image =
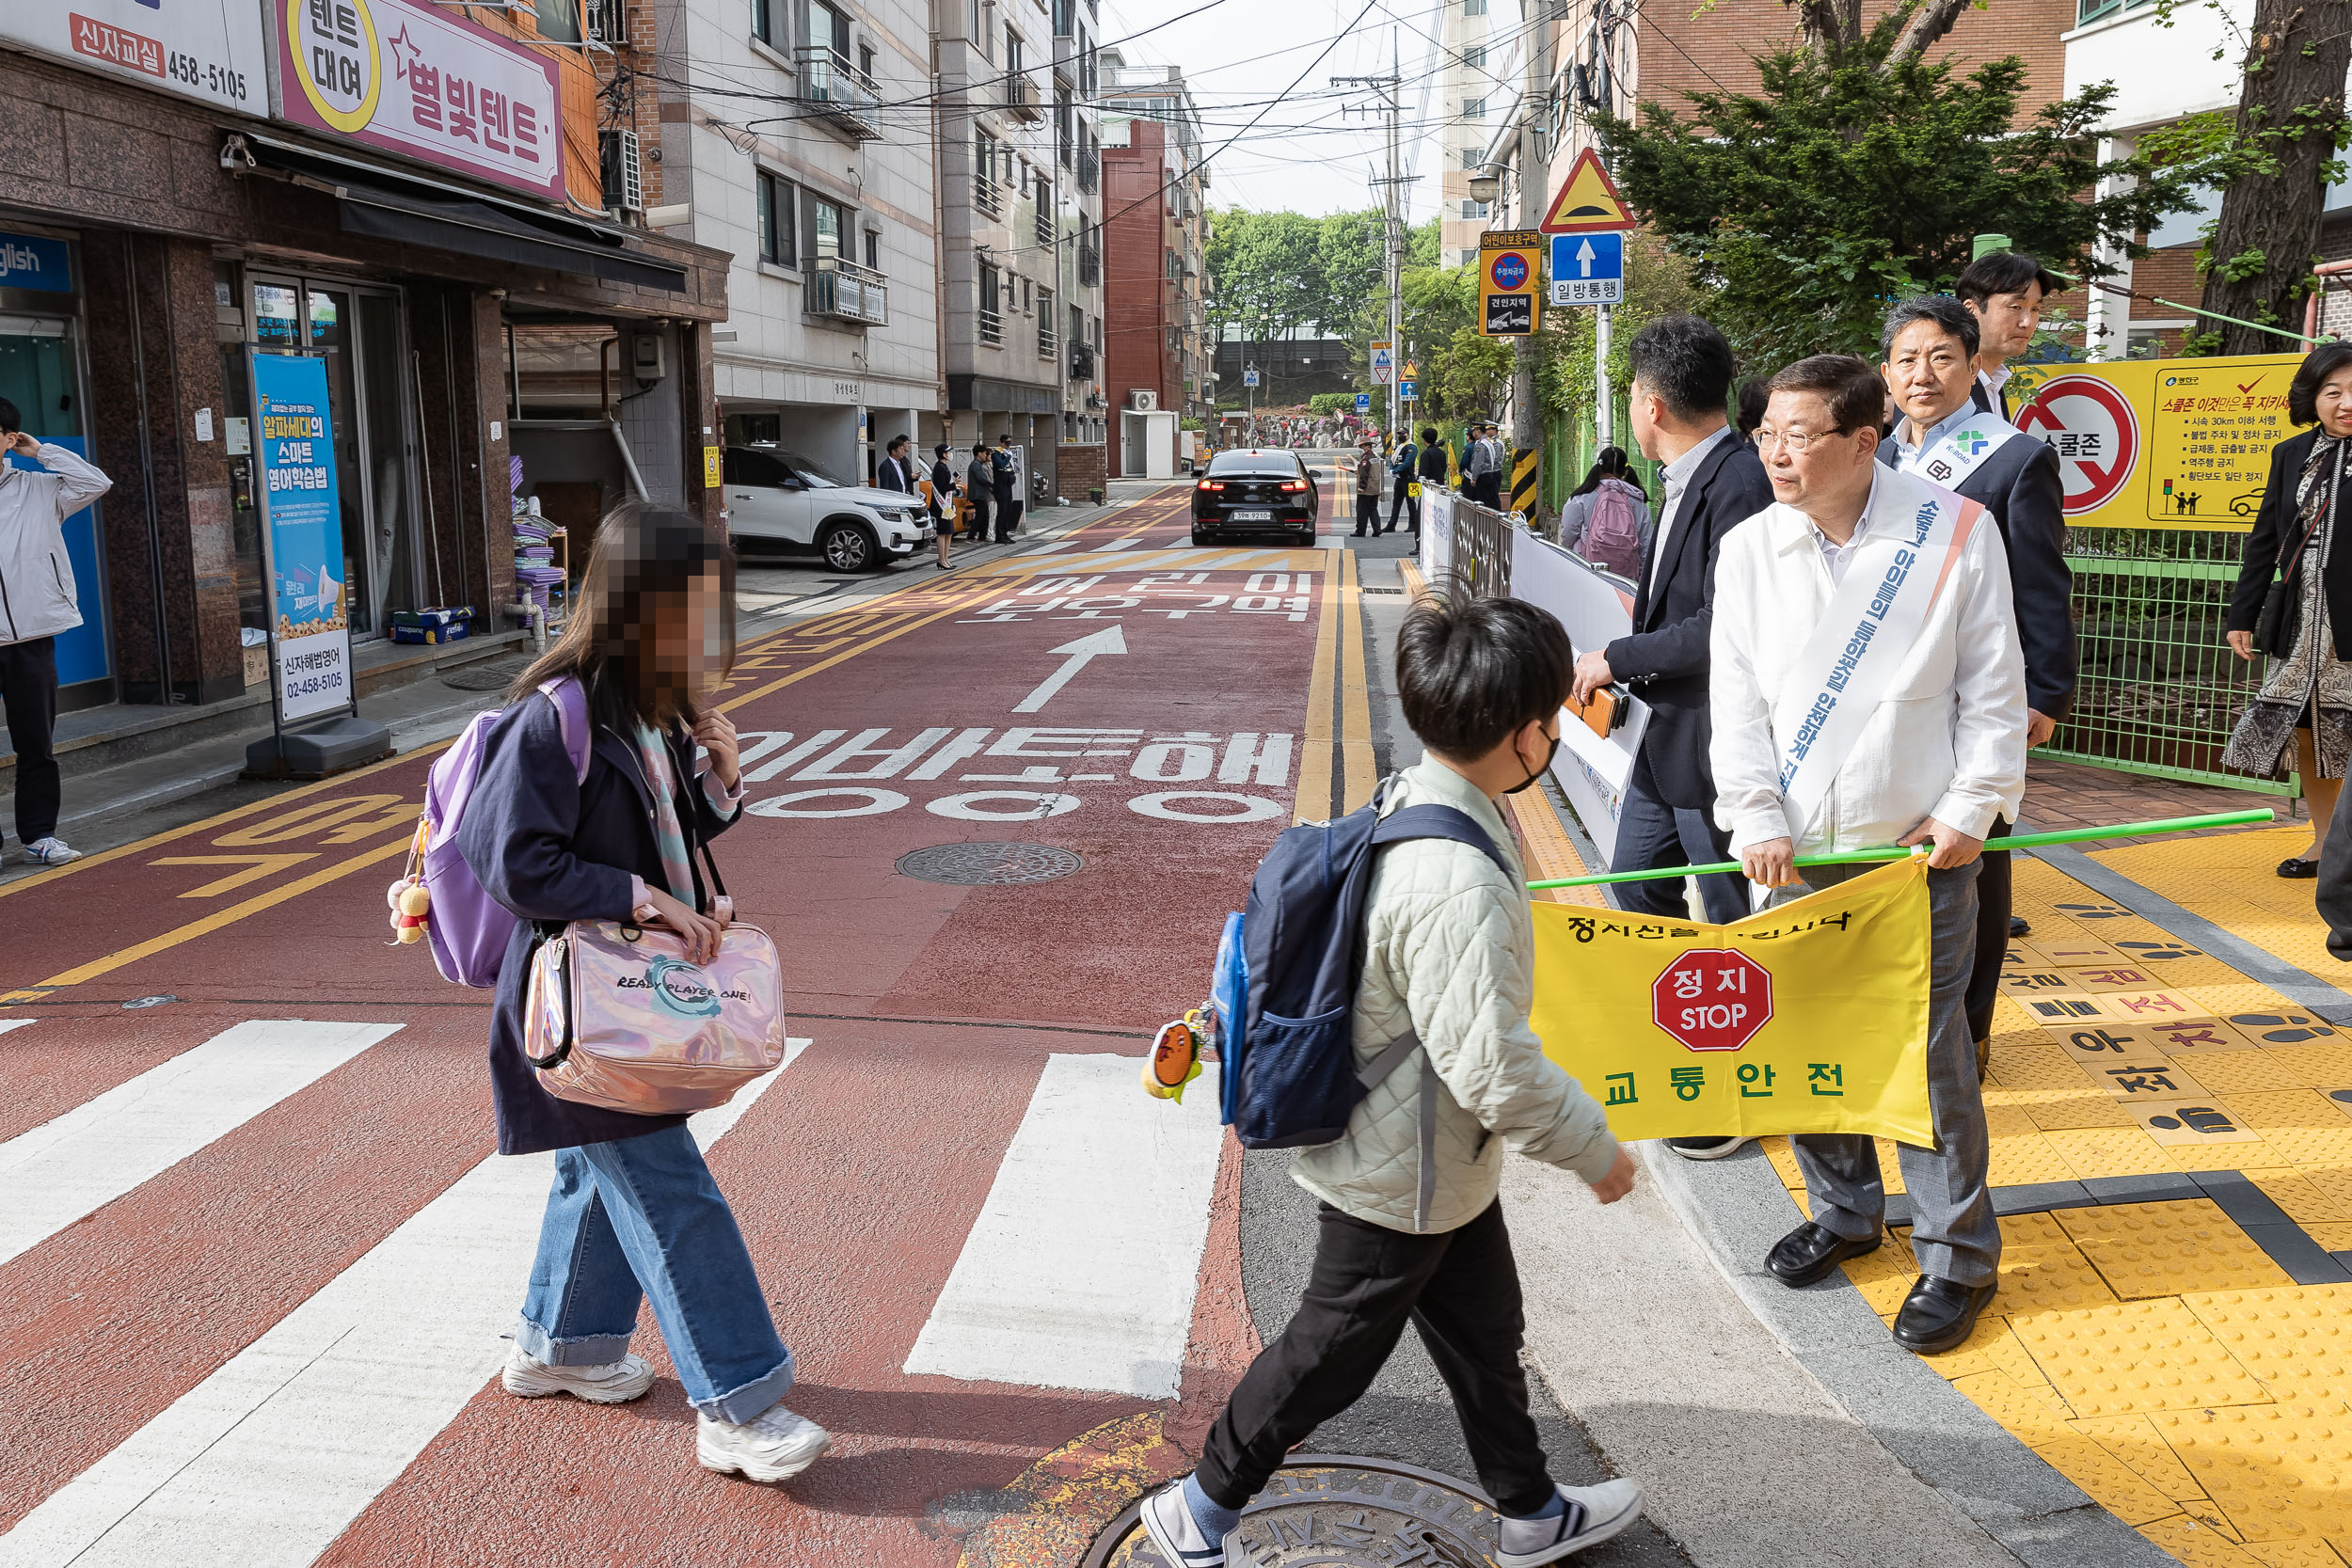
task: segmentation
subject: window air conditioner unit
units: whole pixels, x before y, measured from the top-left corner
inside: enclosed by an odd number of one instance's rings
[[[640,138],[635,130],[624,129],[598,132],[601,182],[608,209],[629,213],[642,213],[644,209]]]
[[[1143,412],[1157,411],[1158,398],[1155,390],[1137,388],[1129,391],[1129,403],[1132,410]]]

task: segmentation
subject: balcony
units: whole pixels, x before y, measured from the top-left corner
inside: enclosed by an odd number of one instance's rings
[[[1077,182],[1079,190],[1086,194],[1093,194],[1099,189],[1101,173],[1101,154],[1089,145],[1079,150],[1077,167]]]
[[[1081,286],[1099,287],[1102,279],[1102,261],[1101,252],[1093,246],[1081,244],[1077,256],[1077,279]]]
[[[887,283],[882,273],[837,257],[818,257],[814,261],[813,289],[808,296],[807,310],[812,315],[866,325],[887,325]]]
[[[1010,119],[1031,123],[1041,122],[1043,112],[1037,85],[1025,75],[1015,75],[1008,77],[1005,107]]]
[[[1055,214],[1041,200],[1035,213],[1034,230],[1036,244],[1041,247],[1052,247],[1057,242],[1057,228]]]
[[[1080,53],[1075,36],[1063,30],[1068,22],[1068,18],[1057,18],[1056,34],[1053,40],[1053,64],[1055,74],[1066,85],[1075,88],[1080,83]]]
[[[1091,380],[1096,378],[1095,352],[1090,344],[1078,342],[1071,344],[1069,359],[1069,378],[1073,380]]]
[[[1001,189],[994,182],[982,177],[975,182],[974,205],[981,214],[990,218],[1001,220],[1003,214],[1003,202]]]
[[[1001,310],[983,305],[977,312],[977,336],[980,342],[985,345],[1001,346],[1003,340],[1003,316]]]
[[[1044,314],[1041,311],[1037,332],[1037,343],[1039,358],[1051,359],[1056,356],[1057,342],[1056,330]]]
[[[879,93],[871,78],[829,49],[819,46],[805,46],[796,51],[802,102],[811,106],[817,118],[858,140],[879,139],[883,134],[878,112]]]

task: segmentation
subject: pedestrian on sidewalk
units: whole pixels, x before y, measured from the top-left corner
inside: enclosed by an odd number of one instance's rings
[[[1880,444],[1880,462],[1920,476],[1988,508],[2008,558],[2015,620],[2025,660],[2027,751],[2047,741],[2071,706],[2077,676],[2077,652],[2071,610],[2072,577],[2064,556],[2063,483],[2056,449],[2025,434],[1979,402],[1979,317],[1949,296],[1930,295],[1900,301],[1887,313],[1882,337],[1882,372],[1901,417],[1893,435]],[[1993,826],[1978,881],[1979,927],[1966,1006],[1981,1077],[1989,1062],[1990,1036],[2006,953],[2013,930],[2011,857],[1996,846],[2012,835],[2014,813]]]
[[[913,495],[916,484],[910,437],[902,434],[892,438],[886,445],[884,459],[878,468],[876,483],[879,488]]]
[[[2265,778],[2277,776],[2291,748],[2309,804],[2312,829],[2312,846],[2276,867],[2280,878],[2313,878],[2330,828],[2352,745],[2352,546],[2338,559],[2332,544],[2352,490],[2352,345],[2329,341],[2308,355],[2288,388],[2290,422],[2317,426],[2273,447],[2267,481],[2252,531],[2248,535],[2227,623],[2226,641],[2241,659],[2251,661],[2258,648],[2270,659],[2258,698],[2242,714],[2222,757],[2224,767]],[[2274,596],[2279,611],[2265,612]]]
[[[1414,535],[1419,532],[1419,499],[1412,494],[1419,451],[1409,428],[1404,435],[1394,451],[1391,465],[1392,490],[1389,518],[1381,532],[1393,532],[1401,515],[1410,517]]]
[[[996,450],[993,457],[993,480],[995,502],[995,537],[997,542],[1008,542],[1014,536],[1025,503],[1023,497],[1024,475],[1021,451],[1007,434],[999,436]]]
[[[1603,446],[1584,477],[1563,504],[1559,520],[1561,545],[1587,561],[1628,578],[1638,579],[1649,549],[1652,530],[1648,499],[1628,453],[1618,446]],[[1593,525],[1597,509],[1601,513],[1602,526],[1597,531]]]
[[[1469,498],[1478,504],[1499,512],[1502,506],[1501,493],[1502,452],[1494,423],[1484,423],[1477,427],[1465,467]]]
[[[1400,705],[1426,755],[1396,777],[1383,810],[1435,803],[1466,813],[1510,864],[1507,875],[1481,847],[1438,838],[1403,842],[1380,852],[1364,903],[1363,970],[1350,1015],[1354,1059],[1360,1069],[1408,1033],[1421,1042],[1354,1109],[1340,1139],[1298,1154],[1292,1177],[1319,1200],[1317,1243],[1309,1285],[1282,1335],[1255,1359],[1209,1431],[1196,1473],[1146,1499],[1145,1527],[1168,1563],[1208,1568],[1226,1562],[1226,1537],[1295,1446],[1368,1390],[1410,1320],[1447,1384],[1481,1482],[1503,1516],[1496,1562],[1510,1568],[1554,1562],[1623,1530],[1640,1514],[1642,1487],[1626,1478],[1581,1488],[1554,1484],[1529,1409],[1520,1284],[1498,1194],[1504,1148],[1577,1172],[1604,1204],[1629,1192],[1635,1170],[1595,1101],[1548,1056],[1526,1022],[1534,990],[1533,929],[1520,864],[1499,801],[1540,778],[1555,752],[1573,657],[1565,634],[1549,613],[1518,600],[1468,599],[1417,604],[1400,631],[1396,673]]]
[[[739,820],[743,794],[736,734],[728,718],[699,704],[734,663],[734,558],[695,516],[673,511],[622,511],[600,524],[566,633],[516,680],[484,741],[484,763],[456,842],[484,890],[520,919],[501,969],[489,1039],[491,1089],[501,1154],[555,1153],[555,1176],[523,1305],[501,1377],[505,1389],[525,1398],[567,1393],[596,1404],[634,1401],[653,1386],[652,1370],[628,1348],[645,1299],[697,1418],[696,1456],[705,1467],[770,1482],[796,1475],[828,1449],[830,1435],[780,1403],[796,1375],[736,1222],[681,1115],[636,1115],[555,1098],[523,1055],[526,994],[542,925],[594,919],[669,927],[701,962],[716,953],[730,914],[724,899],[702,903],[691,847]],[[559,708],[538,688],[559,678],[580,686],[593,731],[586,774],[576,772]]]
[[[1977,407],[2010,419],[2010,405],[2006,388],[2011,375],[2008,361],[2027,352],[2039,327],[2042,306],[2047,297],[2059,292],[2059,281],[2030,254],[2001,250],[1975,259],[1955,280],[1953,294],[1979,324],[1979,346],[1974,356],[1973,396]]]
[[[1658,522],[1644,542],[1630,633],[1579,659],[1574,694],[1581,703],[1613,681],[1629,686],[1651,709],[1626,787],[1611,870],[1619,871],[1730,861],[1730,834],[1708,816],[1717,793],[1709,764],[1708,668],[1715,573],[1723,540],[1737,527],[1772,504],[1772,489],[1753,445],[1734,435],[1724,415],[1737,365],[1730,344],[1715,327],[1694,315],[1662,317],[1636,333],[1630,343],[1629,425],[1643,454],[1661,464],[1662,503]],[[1751,912],[1749,884],[1738,875],[1723,874],[1696,879],[1707,920],[1726,925]],[[1683,880],[1652,879],[1620,886],[1625,909],[1654,917],[1679,918],[1687,913]],[[1716,1160],[1737,1151],[1747,1138],[1670,1138],[1667,1145],[1685,1158]]]
[[[1353,537],[1365,537],[1368,531],[1375,536],[1379,532],[1380,468],[1374,438],[1368,435],[1359,440],[1353,473],[1355,496],[1356,524]]]
[[[1430,487],[1443,487],[1448,484],[1450,477],[1448,451],[1436,427],[1423,427],[1422,434],[1422,451],[1417,465],[1418,474],[1425,498]],[[1413,534],[1418,538],[1421,531],[1421,507],[1417,504],[1412,515]]]
[[[61,805],[61,771],[53,746],[57,703],[56,637],[82,624],[76,584],[62,531],[62,522],[111,489],[111,479],[61,445],[40,441],[23,430],[20,412],[12,403],[0,398],[0,698],[15,759],[14,825],[25,863],[41,866],[64,865],[81,856],[55,834]],[[35,469],[19,468],[8,461],[10,456],[39,465]]]
[[[949,568],[952,541],[958,511],[954,469],[950,460],[953,449],[949,442],[942,441],[934,447],[934,460],[928,476],[930,491],[929,507],[934,527],[938,566],[944,570]]]
[[[971,509],[968,529],[976,544],[988,542],[990,531],[992,499],[994,493],[994,467],[989,448],[984,440],[974,443],[965,476],[965,498]]]
[[[1710,756],[1719,818],[1748,878],[1785,902],[1862,873],[1860,866],[1793,867],[1797,855],[1927,842],[1931,957],[1926,1072],[1934,1146],[1899,1148],[1919,1275],[1895,1317],[1893,1338],[1915,1353],[1934,1354],[1964,1341],[1994,1291],[2002,1242],[1987,1183],[1990,1141],[1964,1005],[1977,931],[1976,881],[1983,839],[2002,815],[2013,817],[2023,787],[2026,724],[2025,669],[1999,531],[1980,505],[1876,459],[1884,387],[1864,360],[1828,354],[1800,361],[1776,373],[1758,441],[1776,504],[1727,533],[1719,548],[1710,641]],[[1873,1139],[1843,1132],[1793,1138],[1812,1215],[1771,1248],[1766,1266],[1788,1286],[1808,1286],[1880,1244],[1885,1189]],[[1812,641],[1822,625],[1877,626],[1871,638]],[[1915,554],[1945,564],[1933,573],[1902,570]]]

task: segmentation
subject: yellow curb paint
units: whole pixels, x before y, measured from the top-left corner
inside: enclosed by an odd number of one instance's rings
[[[1299,758],[1299,771],[1294,816],[1295,823],[1324,820],[1329,816],[1334,762],[1334,711],[1341,623],[1345,614],[1340,606],[1342,573],[1325,573]]]
[[[1377,781],[1369,713],[1368,684],[1358,560],[1353,550],[1341,553],[1341,644],[1340,694],[1343,806],[1349,812],[1370,802]]]

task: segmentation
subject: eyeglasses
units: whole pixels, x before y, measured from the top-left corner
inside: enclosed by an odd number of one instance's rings
[[[1792,456],[1802,456],[1814,442],[1830,439],[1842,433],[1812,433],[1802,431],[1780,432],[1759,427],[1751,437],[1758,451],[1769,452],[1776,446],[1786,450]]]

